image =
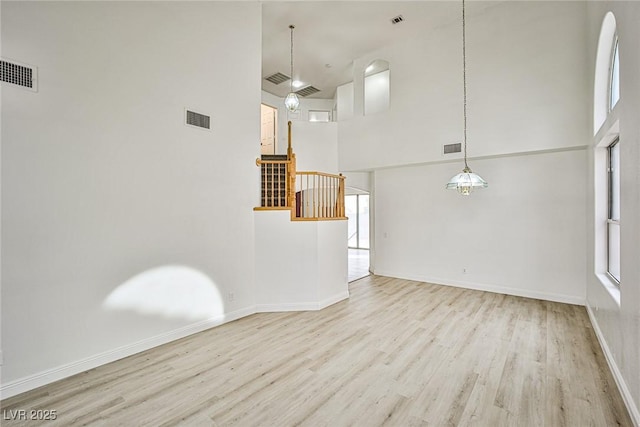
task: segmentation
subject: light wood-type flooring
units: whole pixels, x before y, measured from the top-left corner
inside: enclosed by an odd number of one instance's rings
[[[358,249],[348,248],[348,281],[351,282],[361,278],[369,275],[370,254],[368,249]]]
[[[421,426],[632,426],[583,307],[376,276],[370,276],[350,284],[351,298],[320,311],[256,314],[92,370],[1,402],[3,410],[34,409],[57,410],[58,420],[41,425],[161,426],[166,425],[205,426]],[[3,426],[40,424],[3,421]]]

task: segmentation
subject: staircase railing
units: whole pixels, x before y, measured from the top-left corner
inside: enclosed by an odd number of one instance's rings
[[[296,157],[292,150],[291,137],[291,122],[288,121],[288,145],[286,158],[270,160],[257,159],[256,164],[261,167],[261,206],[255,210],[291,209],[291,220],[305,220],[309,221],[342,219],[346,219],[344,198],[345,192],[345,177],[341,174],[337,175],[313,171],[296,171]]]
[[[296,174],[296,182],[295,219],[304,220],[314,220],[345,219],[344,190],[345,176],[312,171],[298,171]]]

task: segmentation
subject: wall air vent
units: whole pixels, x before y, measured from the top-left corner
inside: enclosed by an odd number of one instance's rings
[[[7,83],[37,92],[37,68],[26,64],[23,64],[13,61],[2,59],[0,61],[0,80]]]
[[[296,94],[301,96],[304,97],[314,94],[320,91],[320,90],[312,86],[308,86],[306,87],[301,89],[295,92]]]
[[[399,15],[391,19],[392,24],[396,24],[400,23],[404,21],[404,19],[402,15]]]
[[[290,77],[286,75],[279,72],[265,78],[265,80],[266,80],[277,85],[289,80],[291,78]]]
[[[443,146],[443,154],[447,154],[460,153],[462,150],[462,144],[460,143],[454,143],[452,144],[447,144]]]
[[[185,114],[186,118],[186,124],[192,126],[204,129],[210,130],[210,116],[202,114],[187,109]]]

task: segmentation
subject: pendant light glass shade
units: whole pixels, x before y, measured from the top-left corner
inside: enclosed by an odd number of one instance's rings
[[[447,189],[454,189],[458,191],[461,195],[469,195],[474,189],[479,188],[484,188],[488,187],[488,183],[478,175],[472,172],[470,168],[466,166],[463,171],[464,172],[458,174],[451,178],[451,179],[446,186]]]
[[[475,189],[488,187],[488,183],[478,175],[472,172],[467,163],[467,97],[466,74],[466,37],[465,4],[465,0],[462,0],[462,42],[463,76],[463,110],[464,136],[463,140],[464,154],[464,162],[465,166],[462,172],[454,176],[446,185],[446,189],[456,190],[462,195],[468,196]]]
[[[284,103],[287,109],[291,112],[296,112],[300,104],[298,96],[295,93],[291,92],[286,97]]]
[[[290,73],[291,74],[290,81],[290,93],[286,97],[284,102],[285,106],[289,112],[295,112],[298,110],[300,103],[297,94],[293,92],[293,82],[294,78],[293,71],[293,31],[295,27],[294,25],[289,25],[290,31]]]

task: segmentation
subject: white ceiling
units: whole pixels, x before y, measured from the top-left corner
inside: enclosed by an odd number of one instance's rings
[[[283,98],[289,91],[289,81],[276,85],[263,79],[277,72],[290,75],[290,24],[295,25],[294,36],[294,79],[322,90],[308,98],[333,99],[337,86],[352,81],[352,69],[353,61],[386,45],[398,43],[405,39],[427,33],[438,27],[461,19],[461,1],[331,1],[267,2],[263,3],[262,36],[262,89]],[[404,22],[393,25],[390,20],[397,15],[403,15]]]

